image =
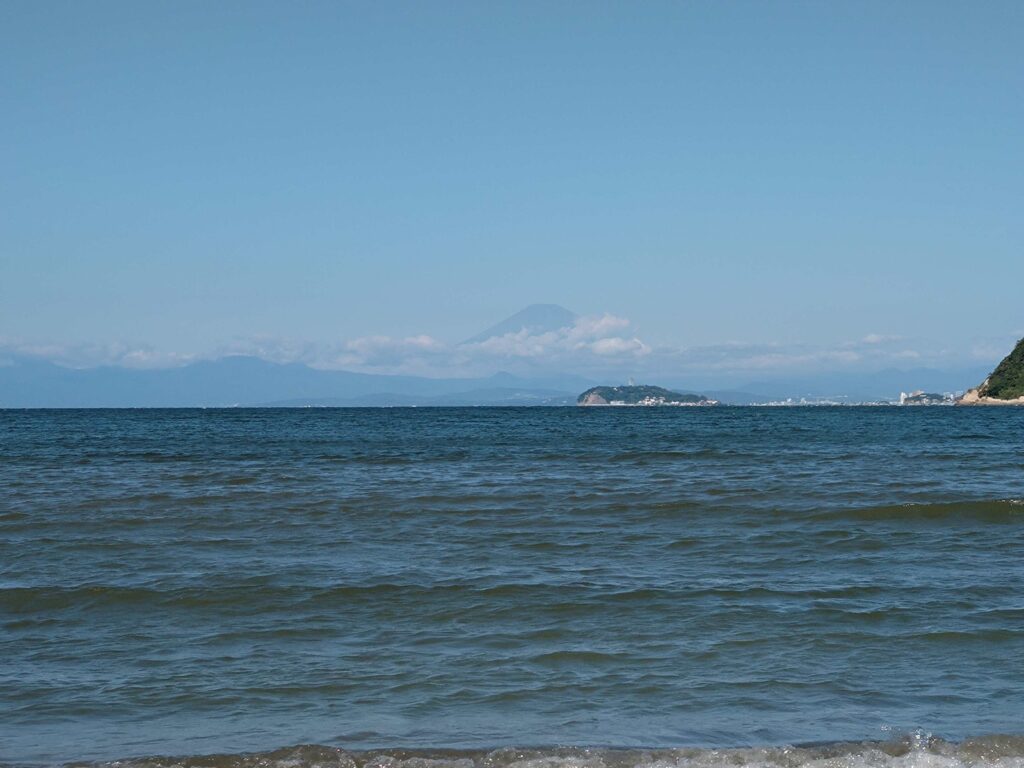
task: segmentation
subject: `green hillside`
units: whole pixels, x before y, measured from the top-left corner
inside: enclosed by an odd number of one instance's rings
[[[1008,400],[1024,396],[1024,339],[1021,339],[1012,351],[999,364],[980,388],[978,394],[983,397],[989,397]]]
[[[710,404],[714,403],[702,395],[678,393],[661,387],[648,385],[632,385],[630,386],[600,386],[589,389],[581,394],[577,399],[577,403],[585,405],[618,404],[633,405],[645,404],[654,405],[699,404],[705,403]]]

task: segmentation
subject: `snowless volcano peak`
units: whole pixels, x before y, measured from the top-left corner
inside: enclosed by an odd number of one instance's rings
[[[520,333],[524,330],[533,335],[556,331],[574,324],[578,316],[566,308],[553,304],[533,304],[514,314],[482,332],[464,341],[464,344],[481,343],[491,338]]]

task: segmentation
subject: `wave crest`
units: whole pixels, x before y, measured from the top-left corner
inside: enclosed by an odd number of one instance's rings
[[[730,748],[506,748],[491,750],[431,750],[391,749],[356,751],[318,745],[303,745],[264,752],[176,757],[148,757],[110,762],[70,763],[67,768],[1024,768],[1024,735],[996,735],[951,742],[925,735],[917,734],[893,741],[846,742],[797,746]]]

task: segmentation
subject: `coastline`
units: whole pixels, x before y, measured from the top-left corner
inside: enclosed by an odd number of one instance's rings
[[[507,746],[488,749],[428,748],[388,748],[357,750],[318,744],[295,745],[264,751],[186,755],[152,755],[109,760],[56,763],[0,763],[0,768],[41,768],[48,766],[103,768],[494,768],[746,768],[793,768],[840,764],[846,768],[910,768],[924,764],[936,764],[951,768],[979,768],[983,766],[1017,766],[1024,758],[1024,735],[999,734],[948,741],[921,730],[878,740],[852,740],[789,745],[659,747],[573,746]]]
[[[1024,406],[1024,396],[1008,400],[985,396],[981,396],[977,387],[969,390],[960,398],[954,404],[958,406]]]

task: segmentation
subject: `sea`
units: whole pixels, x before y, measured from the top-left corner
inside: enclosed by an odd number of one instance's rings
[[[124,768],[883,768],[1024,767],[1024,409],[927,407],[565,408],[0,410],[0,766],[90,765]]]

